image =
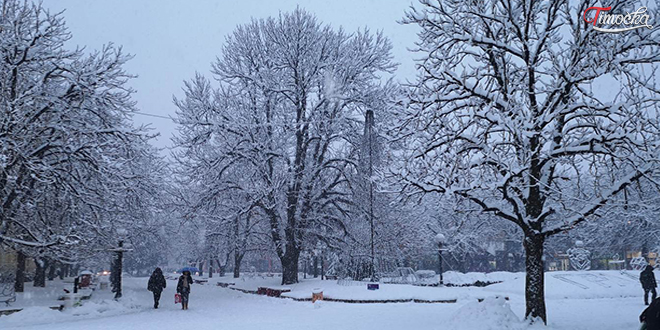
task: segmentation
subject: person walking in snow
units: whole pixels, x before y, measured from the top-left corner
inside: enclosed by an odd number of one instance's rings
[[[644,290],[644,299],[645,305],[649,305],[648,300],[648,295],[650,291],[652,294],[652,301],[654,301],[657,295],[656,290],[657,285],[655,277],[653,271],[653,267],[648,264],[644,271],[640,272],[640,281],[642,286]]]
[[[183,271],[183,274],[179,278],[177,286],[177,291],[181,296],[182,310],[188,310],[188,304],[190,291],[190,287],[193,282],[190,271]]]
[[[159,305],[159,301],[161,296],[162,291],[166,288],[166,281],[161,270],[158,266],[153,272],[148,282],[148,290],[153,293],[154,301],[154,308],[157,309]]]

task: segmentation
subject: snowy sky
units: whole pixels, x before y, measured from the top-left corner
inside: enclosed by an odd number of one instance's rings
[[[77,0],[48,0],[43,4],[53,12],[65,10],[64,14],[68,27],[73,35],[70,47],[85,46],[89,49],[100,49],[102,45],[111,42],[123,46],[125,51],[135,56],[126,67],[127,71],[140,76],[131,82],[131,86],[138,91],[134,97],[141,112],[165,116],[174,116],[175,107],[172,103],[172,95],[182,96],[183,80],[190,79],[197,71],[209,76],[211,62],[219,55],[226,35],[232,32],[237,25],[249,22],[251,18],[263,18],[277,15],[281,11],[292,11],[298,5],[316,15],[322,22],[331,24],[335,28],[342,26],[348,33],[366,26],[373,30],[382,30],[392,40],[394,60],[400,64],[397,74],[400,80],[411,79],[414,74],[414,54],[407,51],[415,45],[417,27],[397,24],[412,1],[404,0],[334,0],[330,1],[296,0],[251,0],[229,1],[198,0],[184,1],[162,0],[123,0],[101,1]],[[145,124],[149,123],[161,136],[153,143],[160,148],[171,145],[170,138],[177,127],[170,120],[139,115],[135,115],[135,122]]]

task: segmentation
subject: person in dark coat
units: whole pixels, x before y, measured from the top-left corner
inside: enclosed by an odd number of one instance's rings
[[[181,294],[182,310],[188,310],[188,304],[190,291],[190,287],[193,282],[190,271],[184,271],[182,275],[179,278],[177,286],[177,293]]]
[[[642,329],[649,330],[660,330],[660,299],[655,299],[651,302],[650,306],[645,309],[642,313],[639,318],[641,323],[643,324]]]
[[[648,295],[650,291],[652,294],[652,302],[656,299],[657,294],[656,293],[656,289],[657,285],[652,266],[648,265],[645,270],[640,273],[640,281],[642,286],[644,290],[644,299],[645,305],[649,305],[648,300]]]
[[[152,292],[154,297],[154,308],[157,309],[159,305],[159,301],[161,296],[162,291],[166,288],[166,281],[161,270],[158,266],[153,272],[148,282],[148,290]]]

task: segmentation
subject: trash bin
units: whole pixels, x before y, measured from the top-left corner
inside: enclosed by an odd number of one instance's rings
[[[312,291],[312,301],[314,304],[317,300],[322,301],[323,299],[323,292],[321,288],[314,288]]]
[[[86,271],[82,271],[79,275],[79,288],[86,288],[90,286],[92,282],[92,277],[93,273],[91,271],[85,270]]]

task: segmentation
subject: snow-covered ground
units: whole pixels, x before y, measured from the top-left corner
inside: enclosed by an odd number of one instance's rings
[[[354,304],[326,302],[316,309],[312,303],[247,294],[215,286],[216,281],[235,282],[237,287],[254,290],[259,286],[278,286],[278,278],[257,278],[250,279],[212,278],[207,285],[193,285],[189,311],[183,311],[173,301],[176,281],[169,280],[158,310],[153,310],[151,294],[146,289],[147,278],[124,278],[124,297],[118,302],[112,301],[110,291],[97,291],[91,300],[84,303],[82,307],[70,308],[62,312],[50,310],[47,306],[58,304],[52,299],[64,284],[50,281],[46,289],[31,288],[13,305],[26,308],[22,312],[0,317],[0,329],[46,329],[50,330],[91,329],[274,329],[449,329],[531,329],[520,321],[524,313],[524,273],[465,274],[449,273],[444,277],[457,283],[478,279],[503,282],[483,288],[450,288],[416,287],[405,285],[381,285],[381,290],[374,292],[366,290],[366,286],[341,286],[332,281],[307,280],[292,286],[289,295],[299,297],[310,295],[313,288],[322,287],[325,295],[360,299],[404,297],[452,297],[458,299],[457,303],[429,304],[408,302],[402,303]],[[591,271],[587,272],[552,272],[546,274],[546,289],[549,324],[549,329],[635,329],[639,326],[637,319],[644,307],[636,272]],[[507,296],[511,300],[507,301],[495,296]],[[487,298],[484,302],[477,302],[478,297]]]

